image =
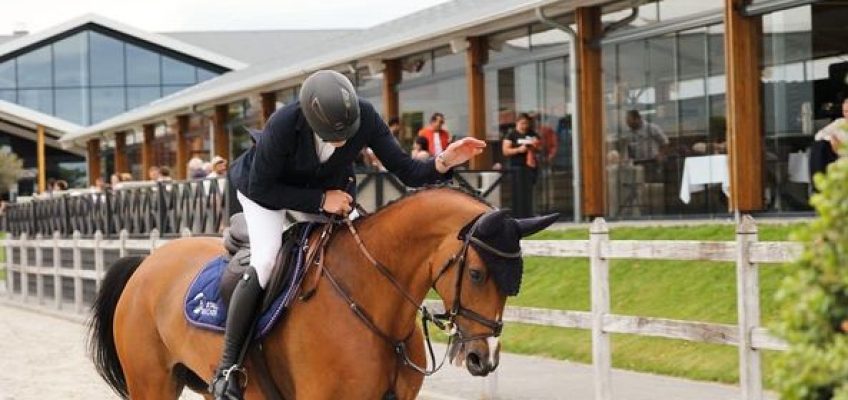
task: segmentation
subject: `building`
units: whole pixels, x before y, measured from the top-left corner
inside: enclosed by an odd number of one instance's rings
[[[840,101],[848,95],[848,40],[840,22],[848,19],[848,4],[841,1],[785,0],[558,0],[454,0],[374,27],[337,36],[333,40],[293,47],[291,52],[222,72],[219,76],[140,107],[64,134],[59,141],[68,149],[86,149],[90,180],[117,171],[144,171],[148,165],[169,164],[183,175],[190,153],[234,157],[251,145],[243,127],[258,128],[279,105],[295,100],[299,83],[313,70],[333,68],[351,77],[362,97],[372,102],[387,117],[402,117],[405,140],[410,140],[433,111],[445,112],[450,132],[498,141],[522,111],[534,114],[537,130],[546,140],[546,151],[535,193],[536,211],[561,211],[567,215],[621,218],[675,218],[727,215],[728,210],[784,215],[808,211],[809,181],[805,153],[816,130],[841,113]],[[497,145],[470,167],[484,169],[502,160]]]

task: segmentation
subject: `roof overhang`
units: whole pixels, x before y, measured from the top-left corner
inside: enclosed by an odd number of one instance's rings
[[[45,141],[46,145],[56,148],[63,148],[57,139],[69,132],[80,130],[80,126],[53,116],[49,115],[15,104],[0,100],[0,130],[16,136],[35,141],[37,138],[37,133],[39,126],[44,128],[46,135]],[[79,155],[85,154],[78,149],[64,148],[64,150]]]

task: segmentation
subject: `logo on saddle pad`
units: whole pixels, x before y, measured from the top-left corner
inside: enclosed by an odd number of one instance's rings
[[[204,299],[204,294],[201,292],[196,295],[193,300],[198,302],[197,306],[192,310],[193,314],[198,315],[210,317],[214,318],[218,316],[219,307],[216,302],[207,300]]]

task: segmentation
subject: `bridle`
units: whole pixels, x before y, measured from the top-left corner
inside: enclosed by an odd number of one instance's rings
[[[486,212],[478,215],[461,229],[459,239],[463,241],[462,247],[446,261],[431,284],[434,289],[439,281],[452,266],[457,265],[459,269],[454,284],[454,299],[451,309],[439,314],[433,314],[423,305],[419,304],[391,273],[386,266],[374,258],[363,242],[350,218],[337,218],[326,224],[316,245],[319,249],[316,263],[319,269],[318,278],[323,274],[355,315],[366,327],[389,345],[397,356],[398,364],[408,367],[425,376],[430,376],[441,369],[454,342],[460,343],[500,336],[503,325],[502,320],[492,320],[462,305],[461,298],[463,275],[467,267],[467,255],[469,247],[473,243],[502,257],[515,258],[521,257],[521,251],[510,253],[495,249],[474,237],[480,221]],[[376,325],[372,317],[356,303],[349,291],[340,283],[331,270],[324,268],[324,248],[333,232],[334,227],[343,222],[354,238],[361,252],[375,269],[391,283],[406,302],[411,304],[417,309],[421,316],[422,327],[432,367],[420,366],[410,359],[406,343],[412,336],[416,327],[414,323],[407,335],[400,340],[396,339]],[[429,331],[430,322],[443,331],[447,329],[452,331],[448,336],[447,350],[437,366]],[[468,337],[456,322],[458,318],[464,318],[488,328],[489,332]],[[310,297],[316,288],[311,288],[301,299]],[[365,215],[365,211],[357,203],[356,207],[360,214]]]

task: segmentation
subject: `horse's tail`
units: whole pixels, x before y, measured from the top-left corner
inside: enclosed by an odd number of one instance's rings
[[[89,334],[87,344],[90,356],[99,374],[123,400],[129,398],[126,380],[116,349],[113,326],[115,310],[120,297],[128,281],[144,259],[144,257],[133,256],[135,257],[124,257],[116,261],[108,270],[102,282],[100,290],[92,307],[92,316],[88,324]]]

